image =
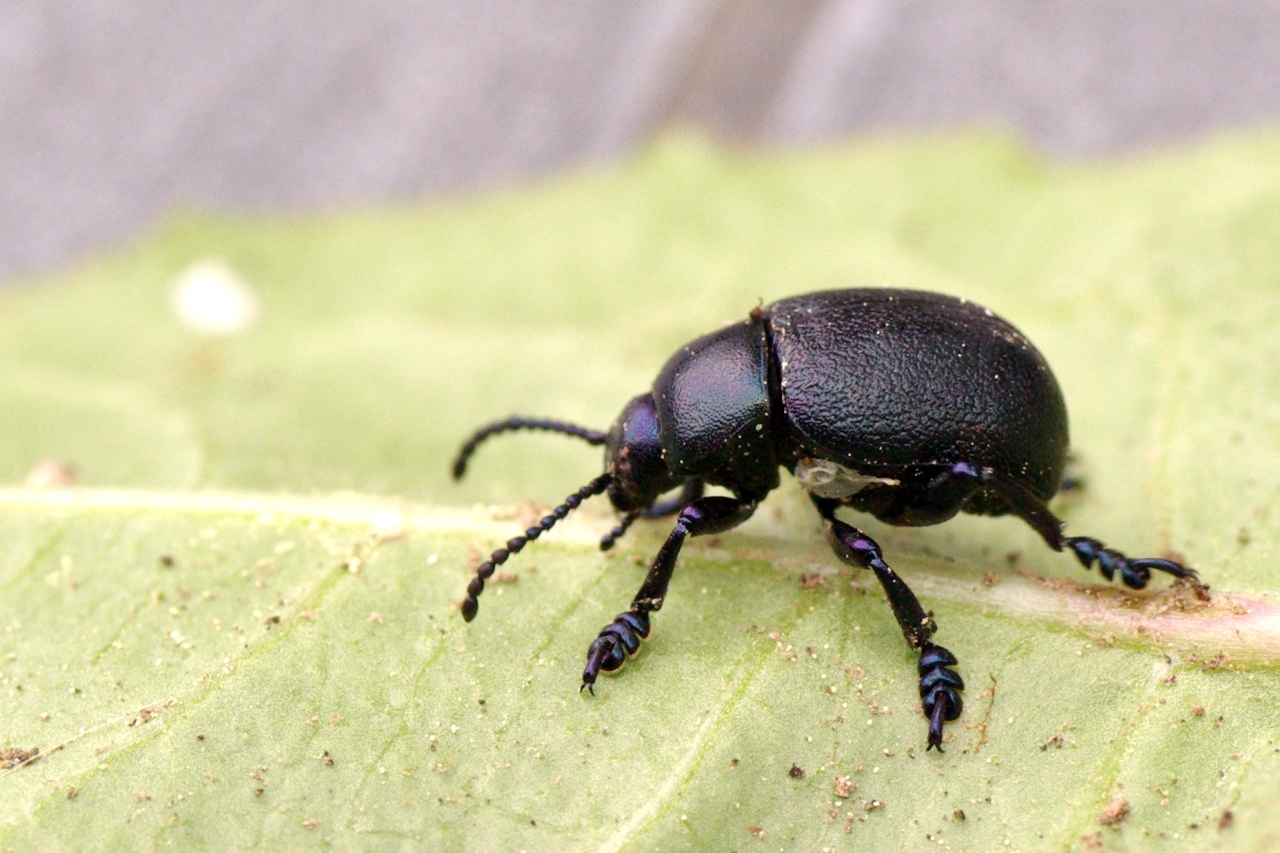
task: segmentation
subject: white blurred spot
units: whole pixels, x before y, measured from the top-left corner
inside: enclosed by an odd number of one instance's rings
[[[48,489],[67,488],[76,485],[78,478],[77,470],[74,465],[65,462],[54,460],[46,460],[41,462],[30,471],[25,479],[24,486],[31,489]]]
[[[222,263],[214,261],[202,261],[194,264],[178,277],[173,292],[173,308],[180,320],[191,330],[212,335],[231,335],[245,330],[257,319],[259,312],[258,301],[247,285]]]

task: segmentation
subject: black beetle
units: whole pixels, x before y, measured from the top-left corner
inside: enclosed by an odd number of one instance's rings
[[[513,418],[487,425],[463,444],[452,471],[459,479],[478,444],[495,434],[520,429],[564,433],[605,447],[605,471],[478,567],[461,608],[466,621],[474,619],[485,582],[499,566],[589,497],[606,492],[622,520],[600,543],[607,550],[635,519],[677,514],[675,527],[658,553],[631,607],[602,630],[589,648],[582,687],[593,689],[598,674],[618,671],[650,633],[650,613],[661,609],[684,538],[725,531],[745,521],[779,481],[779,466],[793,471],[814,502],[835,555],[849,565],[873,570],[910,647],[920,653],[918,665],[923,712],[929,721],[928,747],[941,749],[943,724],[961,715],[963,683],[953,654],[932,641],[937,626],[870,537],[834,516],[845,505],[893,525],[920,526],[940,523],[959,513],[1017,515],[1056,550],[1070,549],[1086,569],[1096,563],[1108,581],[1116,574],[1132,589],[1146,586],[1154,569],[1200,586],[1196,572],[1168,559],[1132,559],[1088,537],[1062,537],[1062,523],[1046,505],[1060,488],[1068,447],[1067,413],[1059,386],[1043,357],[1017,329],[982,306],[947,295],[892,289],[850,289],[795,296],[752,311],[748,319],[697,339],[673,354],[648,392],[631,400],[608,433],[548,420]],[[734,497],[703,496],[704,485],[725,487]]]

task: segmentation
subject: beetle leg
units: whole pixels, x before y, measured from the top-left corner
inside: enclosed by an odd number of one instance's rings
[[[1143,589],[1150,580],[1152,570],[1164,572],[1176,578],[1189,580],[1195,587],[1206,591],[1208,587],[1201,582],[1196,571],[1172,560],[1157,558],[1131,558],[1091,537],[1063,537],[1061,531],[1063,523],[1044,503],[1020,485],[996,476],[993,484],[1004,496],[1014,512],[1038,532],[1050,547],[1058,552],[1068,548],[1086,570],[1097,564],[1101,574],[1110,582],[1118,572],[1123,583],[1133,589]]]
[[[1088,537],[1067,537],[1062,540],[1062,545],[1071,550],[1085,569],[1091,568],[1096,561],[1100,572],[1107,580],[1112,580],[1115,573],[1119,573],[1124,584],[1133,589],[1143,589],[1149,582],[1152,570],[1161,571],[1180,579],[1187,579],[1203,591],[1208,589],[1200,580],[1197,572],[1175,561],[1158,558],[1129,558],[1119,551],[1106,547],[1098,540]]]
[[[620,518],[619,523],[600,539],[599,546],[601,551],[607,551],[611,549],[617,541],[642,514],[638,511],[632,511],[626,513]]]
[[[926,750],[935,748],[942,752],[943,723],[958,719],[964,707],[959,692],[965,688],[961,676],[951,668],[958,661],[950,651],[931,642],[936,626],[931,614],[925,611],[910,588],[885,562],[878,544],[867,535],[834,517],[835,502],[816,498],[815,503],[824,520],[826,537],[837,557],[848,565],[872,570],[884,589],[896,619],[910,647],[921,652],[918,664],[919,688],[924,716],[930,720]]]
[[[689,478],[684,481],[680,494],[667,500],[657,502],[643,510],[630,512],[624,515],[616,526],[600,540],[600,550],[609,551],[616,542],[638,518],[652,519],[669,515],[677,512],[698,498],[702,497],[704,485],[702,481],[695,478]]]
[[[680,550],[686,537],[722,532],[741,524],[754,512],[757,502],[714,496],[697,498],[681,510],[672,531],[658,553],[628,612],[620,614],[600,632],[589,648],[581,687],[594,692],[593,686],[599,674],[616,672],[638,651],[640,642],[648,637],[650,632],[649,615],[662,607]]]
[[[948,520],[957,514],[970,496],[983,486],[984,475],[990,471],[963,461],[935,471],[929,477],[909,485],[903,484],[893,490],[894,497],[887,507],[878,508],[872,513],[879,519],[893,525],[920,526],[936,524]]]
[[[1086,479],[1084,471],[1077,458],[1069,452],[1066,459],[1064,471],[1059,485],[1058,494],[1068,494],[1082,492],[1086,485]]]
[[[695,478],[687,478],[682,485],[680,494],[664,501],[658,501],[639,513],[642,518],[650,519],[662,517],[676,513],[694,501],[703,496],[704,484],[702,480]]]

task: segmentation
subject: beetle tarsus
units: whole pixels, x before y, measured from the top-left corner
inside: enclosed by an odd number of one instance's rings
[[[926,751],[932,748],[942,752],[943,723],[956,720],[962,713],[963,703],[958,691],[964,690],[964,682],[960,675],[950,668],[958,662],[955,657],[948,649],[930,644],[922,648],[918,669],[920,680],[919,690],[924,714],[930,721]]]
[[[1175,561],[1158,558],[1130,558],[1119,551],[1105,546],[1099,540],[1089,537],[1067,537],[1062,540],[1062,545],[1073,553],[1084,568],[1089,570],[1096,563],[1104,578],[1111,581],[1117,573],[1125,585],[1133,589],[1142,589],[1148,584],[1153,570],[1163,572],[1180,579],[1187,579],[1196,586],[1203,587],[1197,572]]]
[[[593,686],[599,674],[612,674],[620,670],[630,658],[638,652],[642,642],[652,633],[648,613],[644,611],[632,610],[620,614],[600,632],[589,648],[580,691],[585,687],[594,695]]]
[[[929,720],[929,725],[926,750],[935,749],[940,753],[946,752],[942,747],[944,722],[955,718],[958,714],[951,715],[951,706],[946,695],[929,697],[934,700],[931,706],[926,706],[926,716]]]

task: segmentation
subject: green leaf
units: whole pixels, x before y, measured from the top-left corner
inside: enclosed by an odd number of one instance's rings
[[[1063,167],[993,137],[894,139],[804,154],[747,156],[672,137],[630,165],[434,207],[287,220],[184,219],[139,245],[0,299],[0,548],[0,764],[0,836],[0,849],[170,846],[485,849],[1271,850],[1280,838],[1280,609],[1273,553],[1280,525],[1280,171],[1275,134],[1256,134],[1114,164]],[[842,571],[822,542],[812,512],[789,480],[741,531],[689,542],[648,648],[593,698],[576,692],[587,643],[630,600],[665,533],[663,522],[640,523],[610,556],[594,547],[613,521],[599,499],[503,567],[514,574],[485,592],[479,619],[466,625],[455,610],[475,561],[529,524],[528,500],[551,506],[599,472],[599,452],[555,436],[513,436],[486,446],[460,486],[446,472],[456,446],[477,425],[514,413],[552,416],[603,429],[678,345],[771,299],[817,289],[885,283],[951,292],[986,304],[1027,332],[1054,366],[1072,411],[1072,440],[1087,488],[1058,507],[1072,533],[1093,535],[1132,554],[1180,553],[1214,588],[1209,606],[1160,582],[1138,596],[1113,589],[1011,519],[962,518],[928,529],[896,529],[858,518],[930,609],[969,686],[945,753],[925,752],[913,660],[874,581]],[[236,334],[205,336],[173,311],[174,285],[215,263],[258,300],[259,317]],[[22,487],[47,460],[75,470],[76,488]]]

